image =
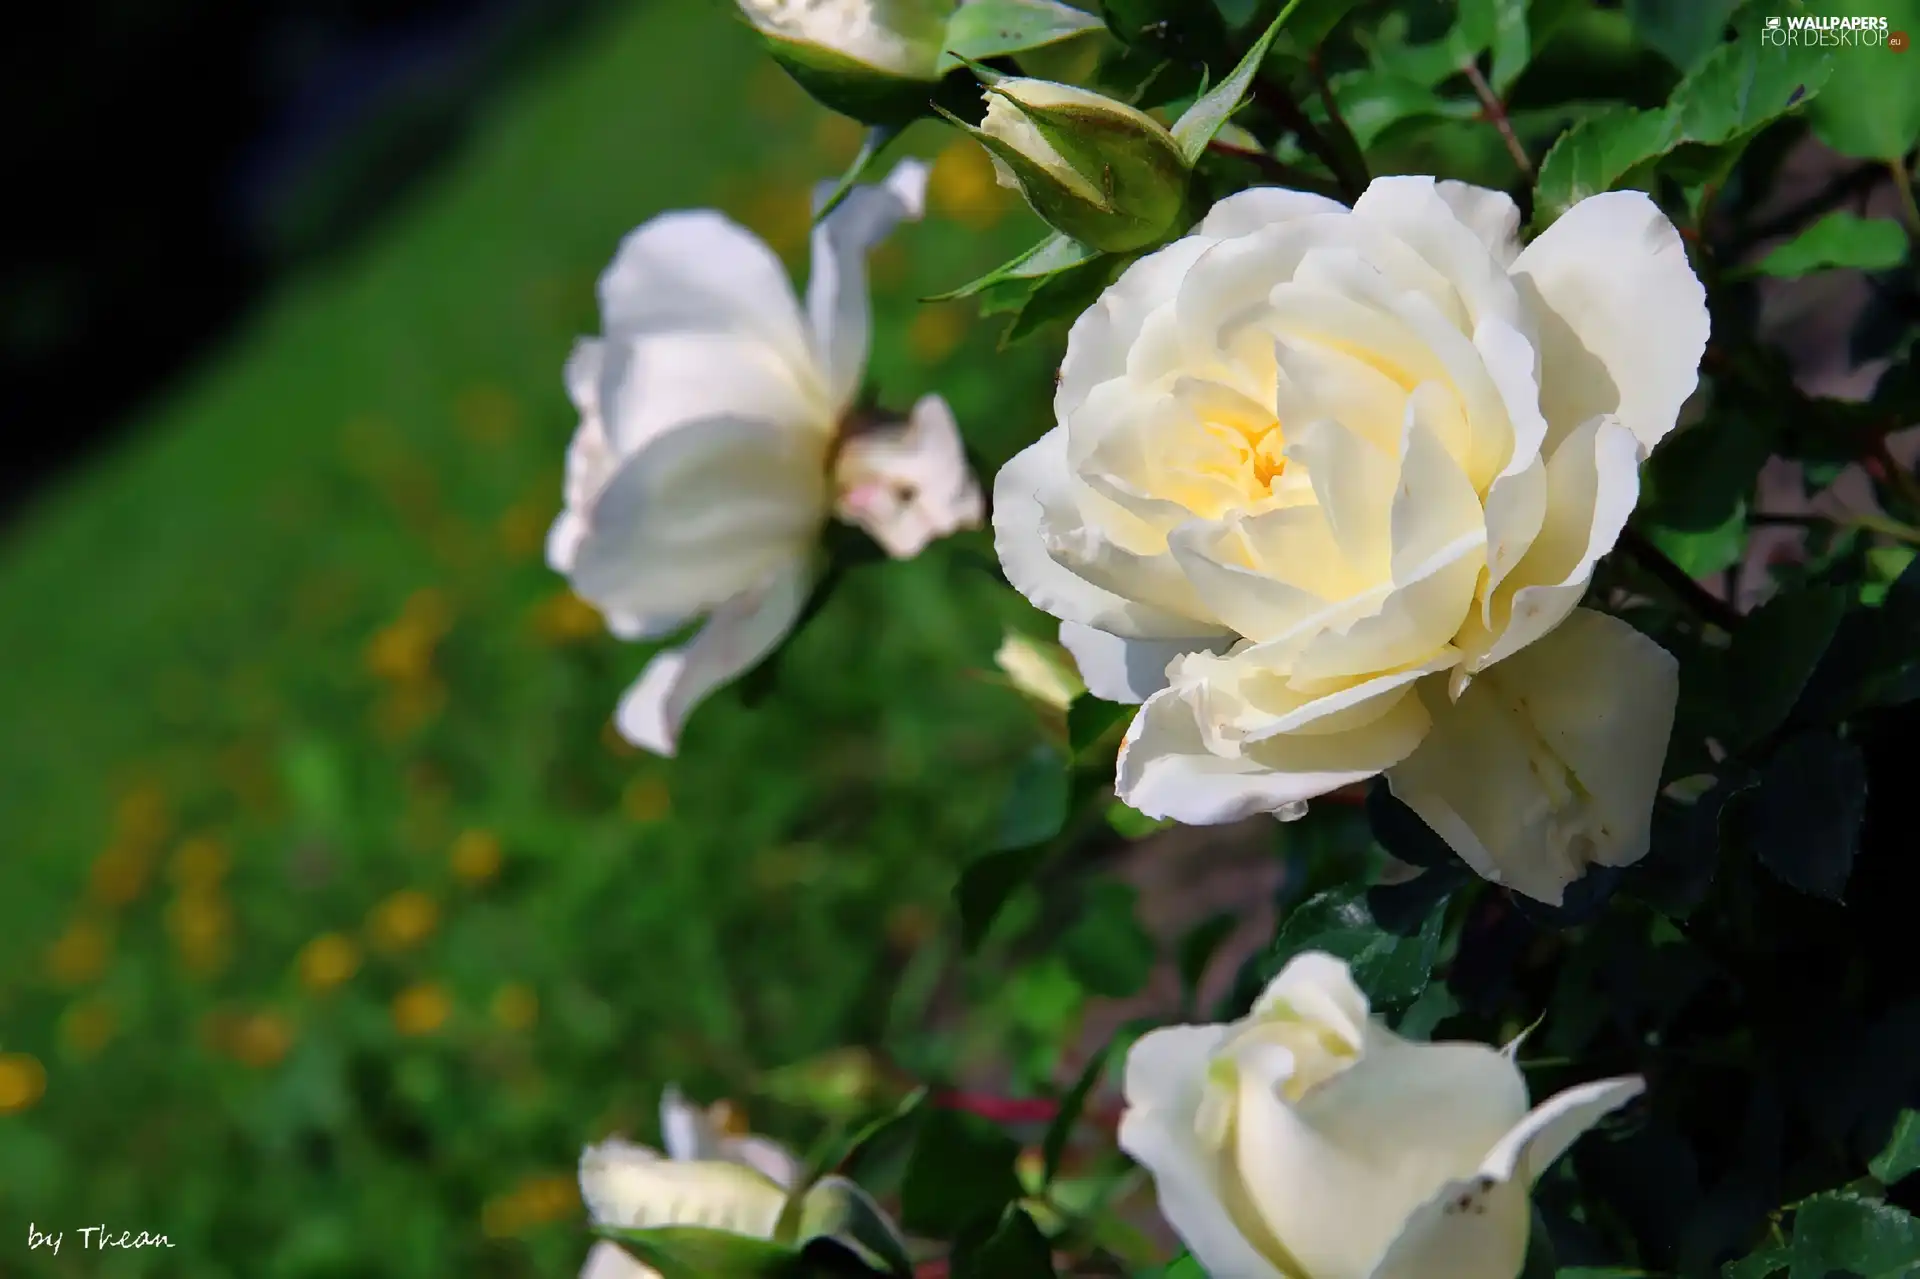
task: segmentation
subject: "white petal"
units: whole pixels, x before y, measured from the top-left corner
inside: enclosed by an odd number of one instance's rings
[[[984,499],[967,462],[958,427],[944,398],[929,394],[917,402],[907,422],[864,431],[843,443],[836,463],[837,515],[863,528],[895,559],[911,559],[933,541],[964,528],[978,528],[983,516]]]
[[[718,417],[736,417],[770,422],[825,438],[832,432],[833,416],[811,381],[798,379],[781,355],[755,334],[668,332],[602,341],[603,355],[598,387],[599,406],[607,441],[614,459],[624,459],[656,438],[687,423]]]
[[[721,1156],[756,1170],[784,1189],[791,1190],[798,1182],[804,1170],[800,1160],[781,1144],[757,1135],[723,1137],[720,1144]]]
[[[1595,195],[1575,205],[1518,256],[1512,269],[1536,315],[1542,354],[1542,404],[1556,440],[1598,414],[1614,414],[1649,451],[1674,427],[1681,405],[1694,390],[1710,327],[1705,292],[1688,261],[1680,234],[1656,205],[1641,191],[1619,191]]]
[[[658,1272],[638,1262],[616,1244],[604,1240],[597,1243],[590,1249],[578,1279],[659,1279]]]
[[[647,617],[692,615],[764,583],[775,570],[810,551],[828,503],[820,459],[821,443],[766,422],[723,418],[689,424],[660,436],[626,459],[593,504],[588,529],[574,556],[573,585],[581,596],[604,611]]]
[[[1279,187],[1254,187],[1231,195],[1214,204],[1198,228],[1200,235],[1223,240],[1248,235],[1267,226],[1322,214],[1347,214],[1348,206],[1319,195]]]
[[[1520,251],[1518,206],[1505,193],[1453,180],[1445,180],[1435,183],[1435,191],[1454,213],[1482,242],[1503,266],[1509,266]]]
[[[1317,506],[1297,506],[1223,521],[1193,521],[1175,530],[1169,539],[1169,550],[1209,611],[1239,634],[1258,640],[1275,640],[1322,620],[1346,599],[1356,580],[1335,545],[1324,511]]]
[[[1291,1106],[1251,1068],[1241,1072],[1238,1166],[1263,1219],[1312,1279],[1365,1279],[1413,1211],[1448,1181],[1475,1172],[1485,1152],[1526,1113],[1525,1087],[1516,1068],[1493,1050],[1479,1044],[1410,1044],[1375,1026],[1353,1065],[1319,1082]]]
[[[1149,314],[1170,303],[1193,261],[1214,242],[1205,235],[1189,235],[1136,261],[1071,325],[1054,400],[1056,422],[1067,422],[1095,386],[1124,374],[1130,353]]]
[[[1187,617],[1122,596],[1094,584],[1056,561],[1049,552],[1044,497],[1064,504],[1064,490],[1075,482],[1068,468],[1066,431],[1057,426],[1007,463],[995,478],[992,512],[996,554],[1011,585],[1037,607],[1064,621],[1078,622],[1112,634],[1144,638],[1181,638],[1216,629]]]
[[[870,302],[867,294],[866,255],[902,221],[916,221],[922,216],[930,167],[924,160],[901,160],[882,185],[855,187],[836,209],[813,228],[806,305],[816,351],[826,379],[829,400],[838,415],[858,394],[868,355],[870,339]],[[833,183],[822,183],[815,193],[816,206],[832,191]]]
[[[1211,1055],[1227,1038],[1226,1026],[1171,1026],[1147,1033],[1128,1050],[1123,1089],[1127,1105],[1117,1133],[1120,1147],[1153,1175],[1160,1212],[1213,1279],[1302,1279],[1273,1258],[1281,1254],[1268,1240],[1258,1240],[1262,1229],[1220,1176],[1223,1161],[1198,1137],[1198,1119]]]
[[[1370,1272],[1370,1279],[1517,1279],[1524,1267],[1530,1232],[1530,1200],[1520,1185],[1475,1177],[1450,1180],[1411,1213],[1388,1249]]]
[[[1428,696],[1434,726],[1420,748],[1387,772],[1391,789],[1481,875],[1541,901],[1560,904],[1566,887],[1592,865],[1625,866],[1646,854],[1652,807],[1672,725],[1678,689],[1677,663],[1663,649],[1617,618],[1577,609],[1553,632],[1473,681],[1456,703]]]
[[[1153,694],[1137,714],[1122,745],[1117,766],[1116,792],[1123,801],[1147,815],[1194,825],[1221,824],[1281,810],[1375,775],[1412,752],[1425,730],[1427,717],[1419,700],[1398,687],[1382,695],[1394,699],[1386,709],[1351,731],[1277,736],[1229,757],[1210,751],[1198,717],[1206,712],[1195,704],[1196,692],[1175,686]]]
[[[1393,553],[1390,516],[1400,469],[1395,459],[1336,421],[1307,422],[1291,433],[1286,448],[1287,457],[1304,465],[1343,558],[1353,572],[1372,583],[1388,577]],[[1474,502],[1477,523],[1478,502]]]
[[[771,250],[752,233],[712,209],[662,213],[627,235],[597,285],[607,338],[618,338],[640,333],[683,332],[728,333],[754,336],[777,351],[799,378],[817,378],[814,356],[786,271]]]
[[[660,1121],[665,1152],[670,1159],[682,1161],[706,1160],[720,1157],[720,1135],[712,1126],[705,1111],[687,1101],[676,1084],[669,1084],[663,1091],[660,1107]]]
[[[674,756],[685,719],[703,698],[760,662],[780,643],[797,619],[808,597],[808,575],[797,565],[776,574],[769,585],[726,602],[713,612],[695,639],[685,647],[657,654],[622,698],[614,718],[622,737],[646,750],[667,757]]]
[[[1529,1188],[1583,1135],[1609,1114],[1637,1098],[1645,1089],[1645,1081],[1638,1077],[1621,1077],[1584,1084],[1562,1091],[1535,1108],[1491,1150],[1482,1167],[1483,1175]]]
[[[585,1149],[578,1169],[582,1196],[595,1223],[634,1230],[673,1225],[701,1226],[770,1239],[787,1195],[777,1184],[744,1165],[722,1161],[684,1162],[660,1159],[644,1148],[615,1140]]]
[[[1126,704],[1139,704],[1167,685],[1167,666],[1177,657],[1194,651],[1223,652],[1233,643],[1229,637],[1199,637],[1164,640],[1128,639],[1073,622],[1060,623],[1059,642],[1072,654],[1086,688],[1096,698]]]
[[[1506,263],[1498,260],[1480,235],[1464,224],[1429,176],[1391,176],[1375,178],[1352,208],[1355,216],[1385,227],[1404,241],[1451,283],[1464,306],[1470,324],[1476,326],[1493,318],[1513,326],[1523,323],[1520,298],[1506,271]]]
[[[1463,670],[1478,673],[1520,651],[1553,628],[1578,605],[1599,559],[1613,548],[1636,503],[1639,491],[1639,446],[1626,429],[1610,418],[1599,418],[1584,425],[1562,441],[1545,467],[1545,495],[1542,524],[1530,547],[1489,595],[1490,634],[1467,641],[1473,656]]]
[[[1250,1016],[1257,1019],[1287,1008],[1293,1014],[1336,1031],[1351,1050],[1358,1051],[1365,1046],[1371,1011],[1368,999],[1353,980],[1349,963],[1325,952],[1311,951],[1298,954],[1277,974],[1254,1003]]]

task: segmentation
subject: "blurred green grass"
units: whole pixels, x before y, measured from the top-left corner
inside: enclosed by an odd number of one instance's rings
[[[949,544],[913,563],[862,570],[788,653],[776,691],[755,710],[727,692],[701,709],[671,763],[622,751],[604,725],[646,651],[609,640],[540,561],[573,420],[558,373],[573,338],[596,328],[592,283],[623,232],[663,208],[716,203],[755,228],[804,271],[807,186],[842,165],[857,139],[777,76],[724,6],[669,1],[621,9],[513,91],[474,145],[368,244],[286,291],[227,353],[176,391],[121,451],[42,504],[0,546],[0,798],[0,1220],[68,1231],[60,1256],[0,1250],[0,1273],[303,1277],[570,1274],[585,1246],[569,1184],[579,1144],[616,1126],[651,1140],[657,1089],[677,1077],[699,1093],[742,1092],[758,1070],[882,1034],[904,956],[925,945],[956,861],[982,844],[1033,726],[1015,695],[980,679],[1004,626],[1036,619]],[[960,307],[915,304],[1023,248],[1037,233],[967,149],[940,150],[930,215],[879,255],[875,373],[887,403],[943,390],[978,452],[995,464],[1044,427],[1052,349],[992,354],[996,333]],[[78,1250],[79,1227],[168,1233],[174,1249],[107,1255]],[[933,130],[908,140],[929,155],[951,138]]]

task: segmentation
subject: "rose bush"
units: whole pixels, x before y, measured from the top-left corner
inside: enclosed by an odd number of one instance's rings
[[[1302,192],[1255,188],[1219,201],[1192,234],[1136,262],[1072,327],[1054,402],[1055,428],[1005,466],[994,483],[995,544],[1010,583],[1054,616],[1096,696],[1142,704],[1119,761],[1120,797],[1149,814],[1202,824],[1299,809],[1302,802],[1385,771],[1394,790],[1484,876],[1551,903],[1590,865],[1623,865],[1641,857],[1676,694],[1675,664],[1652,642],[1603,613],[1575,612],[1599,559],[1612,548],[1637,500],[1639,464],[1670,430],[1695,385],[1708,327],[1704,292],[1669,219],[1639,192],[1606,193],[1584,201],[1523,249],[1514,204],[1503,193],[1424,178],[1378,178],[1352,207]]]

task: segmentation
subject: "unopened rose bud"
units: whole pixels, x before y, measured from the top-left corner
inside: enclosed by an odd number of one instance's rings
[[[1127,252],[1163,241],[1183,230],[1191,172],[1169,130],[1140,111],[1086,89],[1034,79],[1010,78],[998,81],[987,90],[988,112],[974,135],[991,153],[1002,185],[1019,189],[1036,212],[1057,230],[1089,246],[1109,252]]]
[[[1086,690],[1069,653],[1061,646],[1010,632],[994,655],[995,664],[1017,690],[1039,704],[1065,711]]]
[[[924,113],[938,70],[956,0],[739,0],[742,11],[764,38],[771,53],[802,87],[828,108],[869,123],[897,123]]]
[[[951,409],[939,395],[928,395],[916,404],[908,421],[865,426],[843,442],[836,460],[836,515],[864,529],[893,559],[911,559],[933,541],[962,529],[979,527],[984,515],[984,498],[968,464]]]

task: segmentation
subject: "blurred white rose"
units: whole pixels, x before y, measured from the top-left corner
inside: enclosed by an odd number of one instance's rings
[[[1528,1250],[1531,1185],[1580,1135],[1644,1089],[1640,1078],[1613,1079],[1570,1088],[1530,1110],[1526,1083],[1510,1054],[1474,1043],[1418,1043],[1402,1039],[1375,1020],[1343,961],[1316,951],[1296,957],[1265,991],[1246,1020],[1229,1025],[1177,1026],[1149,1032],[1128,1053],[1120,1144],[1153,1175],[1161,1211],[1212,1279],[1516,1279]]]
[[[594,1224],[634,1228],[694,1225],[769,1238],[801,1169],[797,1161],[783,1146],[762,1137],[734,1131],[731,1112],[723,1104],[704,1110],[687,1102],[676,1086],[669,1086],[662,1097],[660,1116],[665,1154],[614,1137],[585,1149],[578,1171],[583,1198]],[[580,1279],[658,1279],[655,1271],[639,1263],[614,1243],[601,1241],[589,1252]]]
[[[1677,688],[1675,662],[1621,621],[1576,609],[1599,558],[1611,549],[1638,497],[1638,467],[1694,389],[1709,325],[1703,292],[1670,221],[1640,192],[1608,193],[1583,201],[1522,250],[1516,209],[1506,195],[1458,183],[1399,177],[1376,180],[1352,209],[1312,194],[1255,188],[1218,203],[1193,233],[1134,264],[1072,328],[1055,401],[1057,427],[1003,468],[994,487],[995,545],[1010,582],[1063,623],[1061,634],[1095,695],[1144,704],[1122,749],[1118,793],[1143,813],[1198,824],[1300,810],[1303,801],[1378,773],[1482,875],[1550,903],[1591,864],[1624,865],[1642,857]]]
[[[548,537],[548,560],[624,639],[660,638],[703,616],[707,622],[690,645],[658,654],[620,703],[616,721],[624,737],[656,753],[672,755],[685,717],[699,700],[763,659],[789,631],[809,595],[817,537],[841,490],[865,490],[879,473],[911,476],[916,490],[906,501],[843,504],[843,512],[896,554],[913,554],[930,539],[979,518],[977,488],[966,468],[950,413],[936,396],[922,400],[911,421],[875,427],[843,450],[841,434],[861,386],[871,336],[864,255],[900,221],[921,215],[928,166],[905,160],[882,186],[858,188],[813,230],[811,275],[803,311],[776,256],[760,241],[716,211],[663,213],[629,235],[598,284],[605,336],[577,344],[565,380],[582,418],[567,458],[566,505]]]

